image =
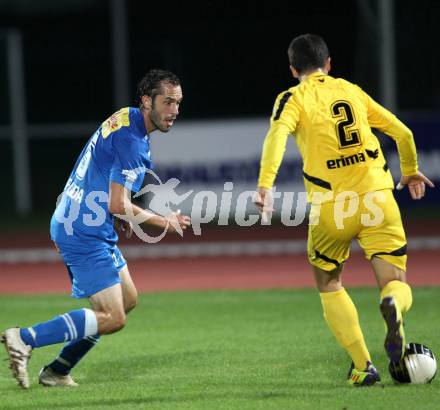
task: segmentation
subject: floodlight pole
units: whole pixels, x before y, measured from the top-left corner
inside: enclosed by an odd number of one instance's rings
[[[379,14],[380,50],[380,83],[381,101],[383,105],[391,111],[396,112],[397,108],[396,85],[396,74],[394,26],[394,0],[377,0]]]
[[[15,206],[18,214],[24,216],[29,214],[32,209],[30,182],[29,157],[28,148],[28,136],[26,112],[26,100],[24,80],[24,72],[22,38],[20,31],[17,29],[10,29],[7,33],[8,76],[9,82],[9,96],[11,115],[11,131],[13,154],[14,180],[15,194]]]
[[[112,43],[111,44],[112,48],[113,70],[114,102],[114,108],[117,109],[129,105],[129,69],[127,17],[127,11],[126,0],[112,0],[110,4],[111,26]]]

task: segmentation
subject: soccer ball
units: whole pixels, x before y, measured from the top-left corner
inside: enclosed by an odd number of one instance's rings
[[[418,343],[410,343],[406,345],[404,357],[397,363],[389,362],[389,371],[395,382],[400,383],[422,384],[429,383],[434,379],[437,369],[436,359],[433,353],[428,347]]]

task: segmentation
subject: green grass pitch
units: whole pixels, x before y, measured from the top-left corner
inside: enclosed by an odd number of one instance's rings
[[[354,388],[347,385],[345,379],[351,361],[338,346],[323,320],[318,294],[313,290],[221,291],[141,294],[139,306],[130,315],[127,326],[119,333],[104,338],[72,374],[81,386],[76,389],[44,388],[37,383],[38,370],[56,355],[60,345],[35,350],[30,363],[31,387],[27,392],[20,389],[10,375],[4,350],[0,351],[0,409],[132,409],[348,409],[439,409],[439,378],[428,385],[394,386],[387,370],[387,362],[383,348],[384,327],[378,309],[378,290],[362,288],[349,291],[357,306],[367,342],[375,364],[381,373],[383,381],[381,385],[368,388]],[[81,306],[83,302],[74,301],[67,296],[33,296],[23,297],[2,295],[0,299],[0,328],[29,325]],[[424,343],[440,355],[440,288],[414,288],[414,306],[407,316],[406,329],[409,340]]]

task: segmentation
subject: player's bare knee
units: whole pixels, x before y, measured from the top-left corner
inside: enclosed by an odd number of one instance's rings
[[[342,288],[341,275],[343,264],[334,269],[329,271],[324,270],[313,265],[315,276],[316,283],[319,291],[322,292],[331,292],[340,290]]]
[[[124,312],[118,313],[111,312],[106,312],[102,323],[98,330],[100,334],[109,334],[117,332],[122,329],[125,325],[126,320],[126,316]]]

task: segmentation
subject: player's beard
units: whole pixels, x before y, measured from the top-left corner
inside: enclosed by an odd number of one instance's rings
[[[168,127],[167,124],[161,125],[162,121],[159,114],[158,113],[155,109],[154,104],[153,104],[150,116],[151,121],[156,128],[157,129],[164,133],[168,132],[171,128],[172,127]]]

